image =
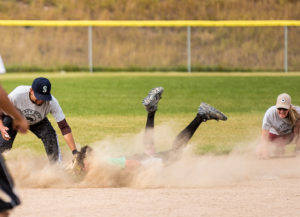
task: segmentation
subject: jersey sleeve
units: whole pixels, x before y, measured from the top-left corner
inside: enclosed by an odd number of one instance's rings
[[[19,94],[23,92],[24,90],[25,88],[26,90],[26,86],[19,86],[17,87],[13,90],[13,91],[8,94],[8,98],[9,98],[13,105],[16,105],[16,100],[18,100],[18,98]]]
[[[52,100],[50,102],[50,112],[53,116],[55,118],[56,122],[59,122],[65,119],[65,116],[56,98],[52,96]]]
[[[300,114],[300,107],[298,106],[294,106],[294,107],[299,114]]]
[[[270,121],[271,117],[271,111],[272,110],[268,109],[265,114],[263,119],[262,128],[269,131],[271,127],[271,119]]]

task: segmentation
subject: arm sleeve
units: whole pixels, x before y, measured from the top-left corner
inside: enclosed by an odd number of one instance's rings
[[[267,110],[267,111],[264,116],[262,126],[262,128],[269,131],[271,127],[270,116],[269,118],[270,114],[270,110]]]
[[[300,107],[298,106],[296,106],[294,107],[299,114],[300,114]]]
[[[50,112],[53,116],[55,118],[56,122],[59,122],[65,119],[65,116],[57,100],[54,96],[52,96],[52,100],[50,102]]]
[[[61,120],[63,121],[57,122],[57,123],[62,133],[62,135],[65,135],[71,132],[71,129],[66,120],[66,119]]]
[[[29,91],[30,87],[28,86],[26,86],[22,85],[24,86],[19,86],[14,89],[13,91],[8,94],[8,98],[9,98],[13,105],[16,105],[16,101],[18,101],[19,95],[25,92],[28,92],[29,95]]]

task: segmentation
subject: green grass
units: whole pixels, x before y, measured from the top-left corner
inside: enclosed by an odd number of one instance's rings
[[[208,73],[204,74],[172,73],[99,73],[95,74],[87,73],[65,74],[27,74],[7,74],[0,77],[2,86],[9,92],[19,85],[30,85],[33,79],[38,76],[47,76],[52,83],[52,93],[59,101],[62,108],[73,131],[76,142],[80,144],[94,144],[98,141],[109,138],[128,137],[133,137],[142,131],[145,125],[146,113],[142,106],[141,101],[152,87],[163,86],[165,90],[156,118],[156,124],[167,126],[175,135],[192,120],[201,101],[204,101],[218,108],[228,115],[228,121],[220,122],[210,121],[202,125],[191,141],[197,153],[228,153],[237,146],[246,146],[250,142],[255,140],[259,135],[261,127],[261,120],[266,109],[275,103],[277,95],[282,92],[287,92],[292,96],[293,104],[300,104],[300,97],[298,97],[300,74],[268,73],[259,74],[255,73]],[[31,147],[39,152],[43,151],[42,143],[30,133],[26,135],[18,135],[15,142],[14,147]],[[158,150],[170,147],[172,138],[161,140],[157,139]],[[52,124],[58,131],[60,142],[66,152],[65,143],[56,125]],[[121,149],[131,149],[129,144],[123,144],[129,147],[122,147],[122,144],[115,144]],[[159,138],[164,137],[163,132],[156,132]],[[53,118],[49,119],[54,123]]]

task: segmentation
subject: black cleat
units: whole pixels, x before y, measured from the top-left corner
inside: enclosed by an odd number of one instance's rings
[[[159,101],[162,97],[161,96],[164,90],[164,88],[162,87],[157,87],[155,88],[151,89],[148,95],[143,99],[142,103],[147,111],[150,112],[156,111],[157,110],[157,106]]]
[[[204,102],[202,102],[199,107],[198,110],[198,114],[203,117],[204,121],[214,119],[218,121],[219,120],[227,121],[227,117],[221,112],[215,108]]]

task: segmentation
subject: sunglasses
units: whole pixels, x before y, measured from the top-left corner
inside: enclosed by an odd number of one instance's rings
[[[283,108],[277,108],[277,110],[282,111],[287,111],[289,109]]]

